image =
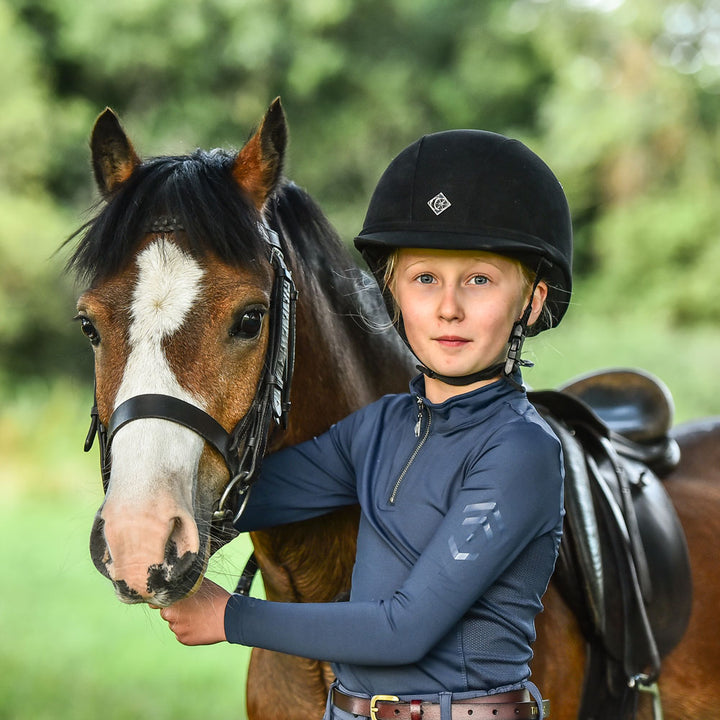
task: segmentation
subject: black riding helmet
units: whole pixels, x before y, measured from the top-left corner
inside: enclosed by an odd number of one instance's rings
[[[547,165],[522,143],[492,132],[477,130],[452,130],[424,136],[401,152],[390,164],[380,179],[372,196],[361,233],[355,239],[355,244],[382,287],[385,264],[389,254],[398,248],[481,250],[517,259],[548,284],[547,305],[551,318],[547,324],[541,319],[528,330],[532,335],[559,323],[566,311],[572,289],[572,230],[568,204],[561,185]],[[469,384],[477,374],[457,379],[452,384]],[[386,304],[392,309],[392,299],[386,291]],[[524,324],[521,328],[523,339],[528,329]]]

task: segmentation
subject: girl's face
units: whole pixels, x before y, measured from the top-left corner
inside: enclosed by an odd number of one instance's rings
[[[508,341],[514,322],[519,319],[529,299],[529,290],[519,263],[501,256],[473,250],[461,251],[400,249],[390,287],[401,312],[408,341],[418,358],[428,367],[438,373],[449,376],[461,376],[482,370],[495,363],[505,360]],[[426,396],[433,402],[441,402],[447,398],[493,382],[493,379],[462,387],[450,386],[436,379],[425,378]],[[533,309],[528,324],[534,323],[541,311],[547,292],[546,284],[540,281],[533,297]]]

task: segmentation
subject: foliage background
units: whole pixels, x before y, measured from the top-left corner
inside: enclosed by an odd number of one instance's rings
[[[573,212],[577,244],[574,306],[560,329],[532,341],[528,353],[538,364],[527,376],[535,387],[559,384],[573,375],[606,365],[639,365],[661,376],[675,395],[679,420],[720,412],[718,394],[720,231],[720,123],[720,0],[172,0],[119,0],[112,4],[85,0],[0,0],[0,345],[0,548],[4,592],[0,607],[0,718],[187,718],[206,715],[242,717],[245,653],[237,648],[184,649],[173,643],[151,612],[121,606],[89,563],[86,545],[91,518],[101,499],[95,459],[79,452],[91,396],[91,357],[71,319],[77,290],[62,270],[68,252],[57,248],[85,220],[96,197],[90,178],[87,139],[95,116],[108,104],[119,113],[140,154],[180,153],[199,147],[241,146],[273,97],[281,95],[292,128],[288,175],[312,192],[348,241],[360,227],[368,197],[387,161],[421,134],[453,127],[480,127],[520,137],[547,160],[565,186]],[[214,561],[214,573],[230,585],[246,548]]]

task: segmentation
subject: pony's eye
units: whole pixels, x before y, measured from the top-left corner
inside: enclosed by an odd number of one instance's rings
[[[100,336],[96,329],[90,320],[85,316],[79,315],[76,319],[80,322],[81,330],[86,336],[88,338],[92,345],[97,346],[100,341]]]
[[[235,322],[230,331],[230,336],[245,339],[251,339],[257,337],[260,332],[264,315],[264,311],[257,309],[252,309],[244,312],[240,318]]]

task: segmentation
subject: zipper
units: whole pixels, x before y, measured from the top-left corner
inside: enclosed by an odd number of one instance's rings
[[[427,407],[428,416],[428,420],[424,435],[419,441],[393,486],[393,489],[389,498],[389,504],[394,505],[401,485],[410,467],[429,436],[432,419],[431,410]],[[416,400],[418,407],[418,416],[415,428],[415,437],[420,437],[423,414],[425,407],[422,398],[418,396]]]

